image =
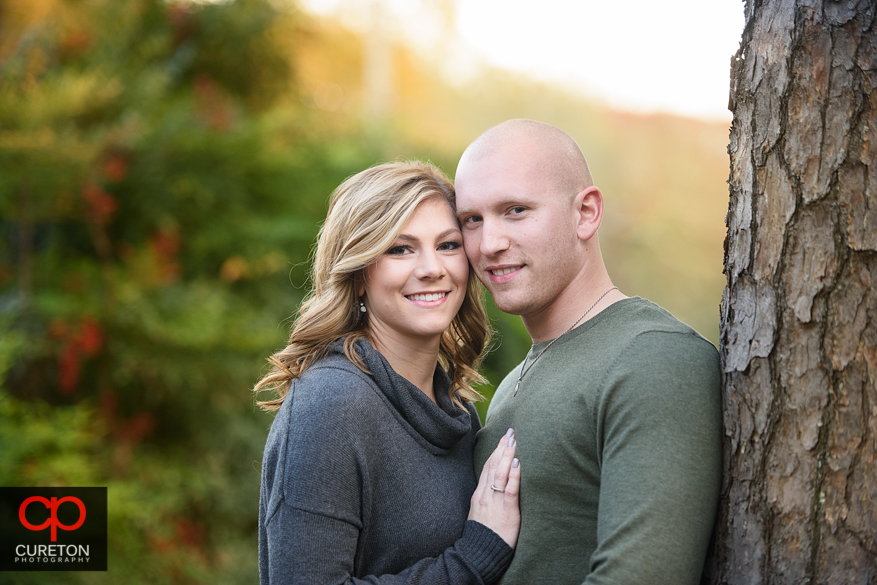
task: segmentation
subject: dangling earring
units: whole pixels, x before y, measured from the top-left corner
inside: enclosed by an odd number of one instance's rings
[[[360,309],[359,309],[361,313],[367,313],[367,309],[364,304],[362,300],[360,298],[359,303],[359,305]]]

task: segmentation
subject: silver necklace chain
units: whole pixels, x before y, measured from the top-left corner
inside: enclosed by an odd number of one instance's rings
[[[577,326],[584,318],[607,294],[613,290],[617,290],[618,286],[614,286],[607,290],[563,333],[549,342],[525,369],[526,361],[526,357],[521,367],[521,371],[518,377],[513,393],[513,398],[517,394],[520,384],[524,376],[533,366],[540,357],[558,340]]]

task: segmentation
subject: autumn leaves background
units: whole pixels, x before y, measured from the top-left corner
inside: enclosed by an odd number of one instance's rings
[[[361,34],[281,3],[258,0],[212,3],[147,0],[0,0],[0,477],[0,486],[108,486],[110,550],[108,573],[18,573],[16,583],[194,583],[251,583],[256,575],[256,523],[260,456],[271,417],[255,408],[249,389],[263,371],[264,359],[284,343],[289,321],[306,289],[307,260],[331,191],[345,177],[373,163],[407,156],[429,159],[453,175],[459,153],[479,132],[509,117],[532,117],[562,126],[581,144],[608,202],[600,240],[614,279],[625,293],[657,301],[716,342],[727,190],[727,123],[620,112],[562,89],[487,68],[465,85],[443,78],[435,62],[400,43],[390,43],[391,94],[383,112],[369,114],[363,70],[368,46]],[[484,369],[494,385],[524,355],[530,343],[518,320],[490,309],[499,335]]]

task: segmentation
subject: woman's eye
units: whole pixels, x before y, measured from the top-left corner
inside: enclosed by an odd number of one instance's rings
[[[386,253],[390,255],[402,255],[406,254],[410,249],[406,246],[396,246],[389,249]]]
[[[450,242],[445,242],[439,245],[438,249],[441,251],[449,251],[458,249],[461,247],[461,243],[454,241],[448,241]]]

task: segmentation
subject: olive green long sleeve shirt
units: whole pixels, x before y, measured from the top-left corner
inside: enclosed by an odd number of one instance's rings
[[[534,345],[524,365],[531,365],[515,397],[512,392],[521,370],[519,366],[502,381],[489,408],[484,429],[478,435],[475,465],[479,470],[501,435],[514,427],[522,469],[521,499],[522,527],[514,560],[500,583],[509,585],[566,584],[647,585],[697,585],[714,523],[721,481],[722,426],[719,355],[713,345],[658,306],[637,297],[617,302],[556,341],[536,362],[532,360],[549,342]]]

